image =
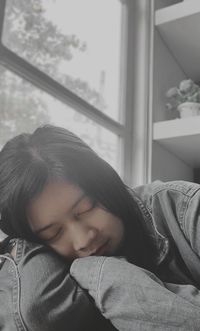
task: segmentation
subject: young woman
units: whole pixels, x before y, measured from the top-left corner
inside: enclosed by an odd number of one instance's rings
[[[145,268],[154,269],[154,260],[155,254],[149,233],[144,230],[144,218],[140,211],[137,201],[133,198],[131,193],[111,166],[102,159],[87,145],[83,141],[67,130],[51,126],[45,126],[36,130],[33,134],[22,134],[9,141],[0,152],[0,196],[1,228],[3,232],[12,237],[20,237],[35,242],[46,244],[57,252],[71,261],[76,258],[91,255],[98,255],[104,253],[108,255],[124,255],[132,262]]]
[[[134,265],[133,272],[144,268],[149,278],[149,271],[154,273],[154,281],[155,291],[166,283],[174,283],[178,286],[180,295],[186,299],[185,289],[180,291],[179,285],[189,284],[196,287],[196,292],[200,285],[200,272],[199,209],[200,185],[186,182],[173,182],[165,183],[157,182],[132,190],[125,185],[116,172],[87,145],[75,135],[64,129],[51,126],[45,126],[37,129],[33,134],[22,134],[9,141],[0,152],[0,195],[1,229],[11,238],[22,238],[46,246],[70,262],[76,261],[71,266],[81,264],[81,269],[77,268],[81,274],[83,260],[78,258],[101,259],[100,255],[111,256],[124,256],[127,260],[129,271],[130,263]],[[190,319],[198,324],[197,312],[199,301],[190,292],[189,299],[193,313],[189,310]],[[143,323],[152,323],[152,312],[149,311],[141,316],[133,315],[133,319],[141,318]],[[165,310],[161,309],[157,317],[161,322]],[[125,269],[123,262],[119,260],[119,274],[121,278],[121,266]],[[163,296],[156,295],[157,301]],[[122,326],[122,330],[131,330],[126,328]]]

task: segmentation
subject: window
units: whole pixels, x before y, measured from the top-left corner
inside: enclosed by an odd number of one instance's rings
[[[113,133],[84,115],[76,111],[71,107],[55,98],[8,70],[1,66],[0,67],[0,88],[1,110],[0,133],[0,145],[2,146],[6,141],[19,132],[30,132],[40,125],[45,124],[52,124],[66,128],[78,135],[103,158],[106,159],[114,168],[120,162],[119,143],[119,136]]]
[[[6,6],[2,40],[4,45],[18,55],[30,63],[44,72],[70,90],[115,120],[119,120],[119,99],[120,67],[122,12],[122,5],[120,0],[64,0],[33,0],[25,1],[7,0]]]
[[[145,156],[151,142],[151,102],[152,96],[149,87],[152,75],[152,29],[154,17],[153,0],[23,0],[0,0],[0,148],[10,138],[24,131],[32,132],[39,125],[50,123],[67,128],[78,135],[92,147],[101,156],[114,167],[128,185],[132,186],[146,182],[150,156]]]
[[[126,6],[121,0],[64,0],[28,0],[3,0],[0,4],[1,21],[0,68],[0,101],[1,105],[0,146],[13,136],[24,131],[33,131],[38,125],[50,123],[70,129],[93,147],[96,152],[108,162],[123,176],[123,151],[125,127],[124,122],[125,114],[122,103],[124,92],[122,85],[124,79],[123,48],[123,30],[126,22],[125,18]]]
[[[150,20],[150,7],[154,0],[64,0],[0,0],[0,7],[0,147],[7,140],[23,131],[33,131],[38,125],[50,123],[68,128],[88,143],[107,161],[115,168],[128,185],[144,182],[147,164],[147,159],[144,154],[149,143],[149,138],[146,115],[148,111],[149,95],[149,71],[152,67],[149,61],[150,24],[153,20],[153,13]]]
[[[122,5],[119,0],[83,0],[68,0],[64,1],[60,0],[48,0],[50,1],[38,0],[25,1],[7,0],[6,7],[3,34],[3,41],[4,45],[23,58],[38,68],[93,105],[113,118],[119,120],[119,96],[121,41]],[[110,15],[112,12],[112,22]]]

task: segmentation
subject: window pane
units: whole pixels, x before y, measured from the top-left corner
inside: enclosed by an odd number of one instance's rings
[[[120,80],[121,37],[122,15],[122,4],[121,0],[42,0],[7,0],[6,15],[4,23],[3,42],[6,46],[16,53],[78,95],[111,117],[117,120],[120,120],[119,107],[119,99],[121,91]]]
[[[108,162],[120,173],[120,140],[118,136],[107,130],[88,118],[61,102],[22,79],[0,66],[0,119],[0,148],[10,138],[22,132],[31,132],[40,125],[45,124],[51,124],[64,127],[75,133],[79,136],[103,158]]]

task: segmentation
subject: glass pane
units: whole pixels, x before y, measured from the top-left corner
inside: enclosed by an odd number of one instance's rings
[[[109,163],[120,173],[120,141],[119,137],[73,109],[44,92],[2,67],[0,67],[0,119],[0,148],[10,138],[22,132],[31,132],[40,125],[49,123],[55,125],[67,128],[78,135],[86,142],[103,158]]]
[[[120,80],[121,37],[122,17],[122,4],[121,0],[42,0],[7,0],[6,15],[4,23],[3,42],[6,46],[16,53],[78,95],[100,110],[116,120],[120,120],[119,107],[119,99],[121,91]]]

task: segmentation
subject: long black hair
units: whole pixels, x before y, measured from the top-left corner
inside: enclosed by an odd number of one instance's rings
[[[20,237],[30,241],[41,242],[39,238],[32,232],[26,214],[26,210],[28,203],[42,191],[47,183],[51,180],[67,180],[77,185],[88,195],[100,203],[110,212],[118,217],[123,221],[126,235],[121,254],[125,254],[130,261],[139,266],[152,269],[151,248],[148,241],[148,237],[142,227],[141,216],[137,205],[126,186],[117,173],[108,163],[101,158],[85,143],[78,137],[68,130],[58,127],[47,125],[37,129],[31,134],[22,134],[17,136],[6,143],[0,153],[0,208],[1,218],[0,227],[4,233],[12,237]]]

